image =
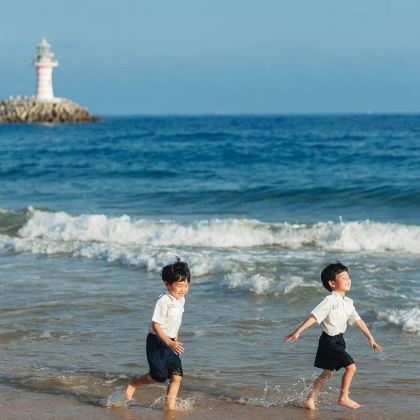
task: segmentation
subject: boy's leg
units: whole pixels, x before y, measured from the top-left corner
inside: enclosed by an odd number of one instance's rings
[[[341,390],[338,402],[339,404],[349,408],[356,409],[361,405],[354,401],[349,398],[349,390],[352,379],[356,371],[356,366],[354,363],[344,368],[346,369],[342,379]]]
[[[138,377],[132,378],[129,383],[125,391],[125,395],[127,400],[131,400],[134,393],[137,387],[141,385],[144,385],[156,383],[156,381],[152,379],[152,378],[149,373]]]
[[[320,376],[315,380],[313,384],[312,389],[305,400],[304,401],[304,406],[309,409],[313,410],[316,408],[315,405],[315,401],[317,396],[318,396],[322,389],[326,381],[332,377],[334,372],[330,370],[324,369]]]
[[[173,410],[176,409],[176,401],[180,386],[182,380],[182,376],[174,374],[173,374],[168,385],[167,392],[165,407],[165,409]]]

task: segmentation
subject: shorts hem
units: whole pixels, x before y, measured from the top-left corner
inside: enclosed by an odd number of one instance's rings
[[[332,366],[321,365],[321,363],[314,363],[314,367],[321,369],[333,371],[338,371],[343,368],[345,368],[353,364],[355,364],[355,361],[353,360],[348,360],[348,361],[342,364],[334,366],[330,367]]]
[[[149,372],[149,374],[153,380],[157,382],[162,383],[166,382],[167,378],[165,378],[159,377],[155,375],[151,372]]]

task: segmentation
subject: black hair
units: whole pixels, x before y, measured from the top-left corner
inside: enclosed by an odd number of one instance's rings
[[[172,264],[166,265],[162,270],[161,275],[163,281],[169,284],[172,284],[179,281],[183,281],[187,280],[189,284],[191,276],[189,268],[187,263],[183,262],[176,256],[176,262]]]
[[[338,261],[334,262],[336,263],[331,263],[324,268],[321,274],[321,280],[323,284],[323,285],[327,290],[332,291],[329,282],[335,280],[337,275],[343,272],[349,272],[348,268]]]

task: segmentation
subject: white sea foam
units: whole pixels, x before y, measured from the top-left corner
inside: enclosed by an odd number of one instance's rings
[[[253,257],[255,252],[267,252],[272,255],[279,249],[305,252],[311,250],[337,252],[395,252],[420,255],[420,227],[413,225],[387,224],[366,221],[360,222],[325,222],[313,224],[264,223],[257,220],[232,218],[221,219],[217,218],[186,223],[164,220],[133,219],[128,216],[114,217],[89,214],[74,216],[64,212],[49,212],[29,208],[27,222],[18,230],[18,236],[0,235],[0,250],[15,252],[30,252],[44,254],[63,254],[76,257],[101,259],[111,262],[142,267],[150,271],[157,271],[176,254],[188,260],[194,268],[195,277],[213,273],[225,274],[245,271],[237,267],[241,259],[245,268],[248,260],[262,259],[262,254]],[[284,290],[276,291],[270,278],[258,277],[254,271],[247,280],[239,280],[233,277],[226,280],[232,288],[244,287],[256,293],[283,293]]]
[[[56,241],[110,242],[116,244],[129,244],[161,246],[182,246],[212,248],[254,247],[264,245],[278,245],[277,231],[271,229],[271,225],[254,220],[244,219],[215,219],[199,221],[188,224],[181,224],[170,221],[161,220],[157,221],[142,219],[133,220],[128,216],[110,218],[104,215],[88,215],[72,216],[64,212],[54,213],[36,210],[31,210],[29,221],[19,230],[20,237],[30,239],[41,238]]]
[[[274,280],[265,276],[258,274],[251,275],[246,273],[232,273],[227,275],[226,275],[223,281],[223,284],[230,289],[237,289],[249,291],[252,293],[259,295],[267,294],[272,291],[273,287]]]
[[[322,222],[314,224],[266,223],[251,219],[240,219],[234,218],[205,220],[182,224],[173,221],[140,219],[134,220],[128,216],[110,217],[103,215],[85,215],[73,216],[63,212],[56,213],[30,209],[29,221],[19,230],[19,237],[27,239],[43,239],[57,242],[68,241],[109,243],[125,245],[175,246],[209,248],[243,248],[267,246],[276,246],[293,249],[308,248],[319,248],[325,250],[350,252],[355,251],[398,251],[412,253],[420,253],[420,227],[414,225],[386,224],[367,221],[347,222]]]
[[[389,309],[378,312],[378,320],[384,320],[393,325],[401,326],[404,331],[411,333],[420,333],[420,307],[416,307],[409,309],[399,309],[395,310]]]
[[[223,280],[223,285],[229,289],[233,289],[247,291],[257,295],[285,295],[290,293],[297,289],[305,287],[319,287],[319,285],[313,282],[305,282],[303,278],[296,276],[292,276],[284,280],[271,277],[264,276],[260,274],[255,274],[244,272],[235,272],[226,275]]]

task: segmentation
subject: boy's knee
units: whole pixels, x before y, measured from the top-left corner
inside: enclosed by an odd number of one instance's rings
[[[171,377],[171,381],[173,382],[180,383],[182,380],[182,376],[175,374],[174,373]]]
[[[346,370],[346,371],[350,372],[355,373],[357,369],[355,363],[354,363],[350,365],[345,368]]]
[[[321,377],[323,380],[327,380],[331,378],[332,377],[334,373],[333,371],[325,370],[324,370],[321,375]]]

